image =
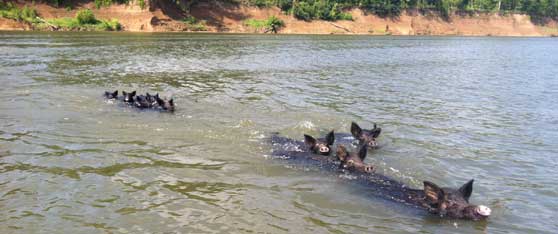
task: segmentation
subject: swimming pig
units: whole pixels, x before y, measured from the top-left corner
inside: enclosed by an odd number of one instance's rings
[[[458,189],[447,188],[443,188],[431,182],[423,181],[423,189],[414,189],[407,185],[401,182],[384,175],[374,172],[374,168],[367,169],[367,165],[362,162],[366,154],[367,146],[362,145],[357,154],[353,153],[347,153],[343,146],[338,146],[337,153],[337,160],[333,157],[325,157],[306,151],[300,151],[300,148],[306,143],[274,134],[269,138],[272,149],[271,155],[275,159],[279,159],[291,165],[291,168],[303,167],[305,171],[309,169],[317,169],[321,171],[337,174],[341,173],[351,175],[347,177],[338,177],[344,179],[344,184],[349,184],[363,188],[363,194],[392,201],[422,210],[441,217],[474,220],[481,220],[490,216],[491,210],[487,206],[470,204],[469,199],[472,193],[473,188],[473,180],[466,183]],[[328,143],[322,143],[320,148],[325,152],[325,148],[330,149]]]
[[[118,95],[118,90],[113,91],[115,92],[104,91],[106,92],[104,94],[105,98],[110,99],[117,99]]]
[[[136,91],[134,91],[130,93],[126,92],[127,91],[122,91],[124,98],[123,96],[123,101],[127,103],[133,103],[135,101],[134,96],[136,95]]]
[[[157,99],[159,98],[159,94],[158,93],[155,95],[151,95],[148,93],[146,93],[146,101],[149,102],[152,107],[154,107],[159,104],[157,104]]]
[[[366,164],[362,161],[365,159],[367,152],[367,145],[362,145],[358,153],[352,152],[349,153],[344,146],[340,145],[337,148],[336,155],[341,163],[339,168],[347,169],[351,171],[354,171],[371,173],[374,171],[374,167]]]
[[[134,105],[139,108],[141,109],[150,108],[152,107],[152,103],[148,101],[147,97],[143,95],[140,95],[135,97]]]
[[[326,139],[316,139],[309,135],[304,134],[304,141],[307,146],[310,150],[311,151],[317,154],[326,155],[330,155],[331,151],[331,144],[332,146],[335,140],[334,132],[333,130],[327,134],[325,138]]]
[[[170,100],[162,99],[158,96],[158,95],[154,96],[154,97],[158,105],[161,109],[166,111],[173,112],[175,108],[174,103],[172,97]]]
[[[429,212],[444,217],[464,219],[479,220],[488,217],[491,213],[491,209],[482,205],[473,205],[469,203],[469,199],[472,193],[474,180],[472,179],[458,189],[446,188],[442,188],[432,182],[424,181],[424,188],[423,192],[424,196],[419,196],[419,199],[422,199],[422,205],[427,208]]]
[[[378,147],[376,139],[380,134],[381,132],[381,128],[377,128],[376,124],[374,124],[374,128],[370,130],[362,129],[359,125],[352,121],[351,126],[351,132],[354,138],[358,140],[359,140],[360,145],[365,144],[370,147]]]

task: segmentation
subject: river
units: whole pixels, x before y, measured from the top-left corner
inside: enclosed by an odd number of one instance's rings
[[[405,233],[557,233],[558,199],[558,38],[428,37],[196,34],[168,33],[56,33],[0,32],[0,156],[0,233]],[[376,122],[383,130],[379,140],[382,147],[369,153],[366,162],[377,166],[377,171],[419,189],[425,179],[446,187],[458,187],[470,179],[476,179],[471,202],[491,207],[493,214],[487,221],[446,220],[390,201],[369,196],[337,176],[288,166],[269,158],[270,147],[266,140],[273,131],[298,140],[304,134],[323,135],[333,128],[338,132],[349,132],[351,120],[368,129]],[[120,90],[156,93],[175,98],[176,113],[140,111],[105,100],[102,95],[105,90]]]

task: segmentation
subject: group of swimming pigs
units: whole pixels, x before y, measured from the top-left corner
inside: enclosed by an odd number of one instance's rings
[[[351,122],[351,134],[335,134],[333,130],[323,138],[315,138],[309,135],[304,135],[304,142],[282,137],[275,134],[271,137],[271,142],[274,147],[273,155],[285,159],[304,164],[313,164],[323,168],[338,172],[349,173],[357,176],[358,183],[365,185],[368,189],[376,191],[374,194],[425,210],[441,217],[477,220],[486,219],[491,213],[491,209],[482,205],[475,205],[468,203],[473,190],[473,179],[456,189],[441,187],[429,181],[423,181],[423,189],[413,189],[398,181],[375,172],[375,167],[364,162],[369,148],[374,149],[378,147],[377,139],[381,133],[381,129],[374,124],[373,129],[362,129],[358,124]],[[168,112],[173,112],[175,108],[173,99],[168,100],[160,98],[159,94],[153,95],[148,94],[136,96],[136,91],[130,92],[122,91],[122,95],[118,96],[118,91],[105,92],[104,96],[109,99],[118,100],[140,109],[153,109]],[[346,147],[339,143],[353,143],[353,138],[358,144],[358,150],[350,153]],[[339,140],[334,154],[333,148],[337,135]],[[352,140],[348,142],[342,142],[348,138]],[[301,153],[300,148],[306,149]]]
[[[361,183],[367,188],[380,191],[374,194],[425,210],[441,217],[475,220],[486,219],[491,213],[491,209],[482,205],[475,205],[468,203],[473,190],[473,180],[469,181],[458,189],[444,188],[428,181],[423,181],[423,189],[412,189],[400,182],[375,172],[375,167],[364,162],[369,148],[374,149],[378,147],[377,139],[382,130],[374,124],[374,129],[362,129],[357,123],[351,122],[351,134],[358,145],[356,152],[349,152],[345,146],[338,144],[337,148],[333,154],[333,147],[335,140],[335,135],[333,131],[329,132],[324,138],[315,138],[309,135],[304,135],[304,143],[291,139],[275,135],[271,137],[271,142],[274,147],[279,145],[280,149],[274,148],[273,155],[288,160],[303,160],[303,163],[310,163],[317,164],[322,168],[328,168],[335,171],[357,175]],[[297,144],[308,151],[301,152],[292,146]],[[347,137],[341,137],[341,141]]]
[[[122,91],[122,96],[118,96],[118,90],[113,92],[105,91],[104,95],[107,99],[120,100],[129,105],[136,107],[140,109],[153,109],[162,111],[173,112],[175,108],[174,102],[172,98],[169,100],[160,98],[158,93],[154,95],[151,95],[147,92],[146,95],[136,95],[136,91],[130,92]]]

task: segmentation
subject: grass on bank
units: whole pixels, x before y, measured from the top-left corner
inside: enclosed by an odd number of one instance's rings
[[[280,28],[284,27],[285,25],[284,21],[280,19],[275,16],[271,16],[264,20],[253,19],[249,19],[244,21],[244,24],[252,28],[256,31],[273,32],[275,33],[280,30]]]
[[[36,25],[39,29],[51,27],[53,25],[63,30],[76,31],[118,31],[122,28],[120,23],[116,19],[106,20],[100,20],[95,17],[93,13],[90,9],[84,9],[77,12],[75,18],[64,17],[66,18],[61,18],[47,19],[45,23],[43,22]]]
[[[107,7],[113,4],[130,4],[128,3],[135,1],[133,0],[95,0],[94,2],[97,9],[101,8],[102,7]],[[139,5],[141,9],[145,9],[146,8],[146,4],[145,0],[136,0],[137,4]],[[61,1],[59,0],[54,0],[57,1]]]
[[[6,2],[0,0],[0,17],[26,22],[33,24],[34,23],[38,23],[37,17],[38,15],[35,9],[29,8],[31,7],[26,6],[20,9],[16,5],[11,2],[4,3]]]
[[[146,5],[146,4],[145,0],[94,0],[95,8],[99,9],[102,7],[108,7],[112,5],[113,4],[129,4],[133,2],[135,2],[143,9],[145,9]],[[71,7],[72,2],[69,0],[46,0],[46,2],[58,7],[62,6]]]
[[[96,18],[91,10],[87,9],[81,10],[77,12],[75,18],[57,18],[44,20],[39,18],[36,10],[26,6],[20,8],[11,2],[5,2],[0,0],[0,17],[16,20],[21,22],[25,22],[40,30],[45,30],[52,29],[54,26],[56,30],[83,31],[117,31],[121,30],[122,26],[116,19],[106,20],[100,20]]]

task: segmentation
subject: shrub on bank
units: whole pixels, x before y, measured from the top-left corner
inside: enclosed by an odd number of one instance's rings
[[[193,16],[189,16],[183,19],[182,18],[182,22],[187,25],[188,30],[195,31],[207,31],[206,24],[207,23],[203,20],[199,20]]]
[[[0,0],[0,17],[12,19],[19,21],[24,21],[30,23],[35,28],[41,30],[47,30],[52,28],[66,30],[104,31],[116,31],[121,30],[122,26],[116,19],[106,20],[98,20],[90,9],[84,9],[77,12],[74,18],[59,18],[44,20],[39,18],[36,10],[27,6],[25,6],[21,9],[11,2],[7,2]]]
[[[103,31],[117,31],[121,30],[122,26],[121,25],[118,21],[117,19],[113,19],[106,21],[102,21],[98,24],[97,25],[97,29]]]
[[[12,19],[19,21],[24,21],[29,23],[33,23],[37,22],[37,14],[36,10],[27,6],[25,6],[21,9],[11,2],[6,3],[2,1],[0,1],[0,17]]]
[[[307,1],[309,2],[303,1],[295,3],[297,4],[292,4],[292,12],[295,17],[302,20],[309,21],[314,19],[318,19],[331,21],[342,20],[352,20],[352,16],[348,13],[343,12],[341,5],[336,2],[327,0],[318,0],[313,2]],[[284,7],[288,7],[288,3],[285,3]]]
[[[95,24],[98,22],[94,15],[94,13],[89,9],[84,9],[82,10],[81,10],[76,13],[76,17],[75,17],[79,24]]]
[[[259,31],[263,30],[266,32],[270,32],[270,31],[275,33],[281,28],[285,26],[285,25],[284,21],[280,19],[275,16],[271,16],[264,20],[250,19],[244,21],[244,24],[248,26],[253,28],[255,31]]]
[[[57,27],[65,30],[92,31],[117,31],[121,30],[122,26],[116,19],[106,20],[98,20],[90,9],[85,9],[77,12],[75,18],[59,18],[51,19],[47,20],[48,23]],[[46,25],[41,25],[41,27],[46,27]]]

